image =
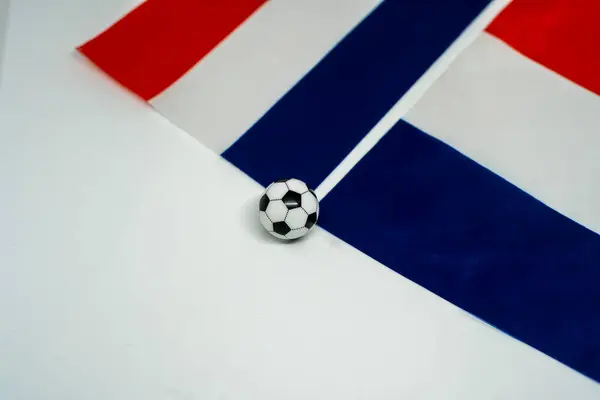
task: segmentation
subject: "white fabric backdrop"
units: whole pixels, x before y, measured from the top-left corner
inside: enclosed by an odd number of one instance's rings
[[[5,37],[7,26],[9,7],[9,0],[0,0],[0,86],[2,81],[2,75],[3,55],[4,51]]]

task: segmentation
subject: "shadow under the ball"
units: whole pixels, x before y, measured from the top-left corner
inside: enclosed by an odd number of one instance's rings
[[[258,240],[262,242],[269,242],[273,243],[282,242],[267,232],[260,223],[258,206],[260,195],[251,198],[247,201],[244,204],[241,211],[243,224],[246,231]]]

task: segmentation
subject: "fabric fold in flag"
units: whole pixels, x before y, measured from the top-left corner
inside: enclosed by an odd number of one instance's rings
[[[385,1],[378,7],[235,143],[223,153],[224,157],[261,184],[266,185],[280,176],[295,176],[315,187],[326,177],[461,33],[490,1],[484,0],[470,0],[454,2],[423,2]]]

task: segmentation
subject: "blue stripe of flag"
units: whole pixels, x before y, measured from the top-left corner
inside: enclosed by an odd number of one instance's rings
[[[458,306],[556,359],[596,380],[600,380],[600,236],[560,214],[483,167],[405,122],[400,121],[323,201],[320,224],[330,232],[394,270]]]
[[[313,187],[317,187],[325,178],[458,36],[489,2],[489,0],[461,0],[447,1],[421,0],[415,1],[387,0],[378,7],[348,35],[295,86],[234,144],[223,153],[224,157],[264,186],[281,177],[298,177]]]

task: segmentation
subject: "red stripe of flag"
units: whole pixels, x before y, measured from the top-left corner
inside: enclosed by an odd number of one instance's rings
[[[526,56],[593,92],[600,94],[600,0],[514,0],[487,29],[488,32],[502,40]]]
[[[79,51],[117,81],[147,101],[167,88],[197,63],[267,0],[147,0],[108,29],[80,47]]]

